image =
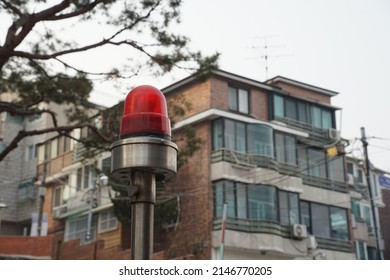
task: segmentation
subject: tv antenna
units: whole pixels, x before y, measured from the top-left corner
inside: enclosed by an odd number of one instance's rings
[[[277,55],[272,54],[272,51],[270,53],[270,50],[272,50],[283,47],[286,47],[283,45],[269,45],[267,41],[267,39],[275,36],[258,36],[254,38],[260,38],[264,39],[264,45],[262,46],[254,46],[251,48],[256,49],[262,49],[264,54],[259,57],[264,60],[266,81],[267,79],[268,81],[269,63],[270,58],[274,58],[281,57],[292,56],[287,54]],[[258,57],[252,57],[255,58],[260,58]]]

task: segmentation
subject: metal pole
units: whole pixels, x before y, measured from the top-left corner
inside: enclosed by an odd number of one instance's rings
[[[93,203],[94,201],[95,193],[97,182],[97,178],[96,178],[93,183],[90,195],[89,207],[87,221],[87,228],[86,237],[86,241],[90,241],[91,240],[91,236],[92,218]]]
[[[369,192],[372,214],[373,218],[374,230],[375,237],[377,250],[377,256],[378,260],[381,260],[381,254],[380,249],[379,238],[376,215],[375,206],[374,200],[372,192],[371,183],[370,168],[370,164],[368,156],[368,144],[365,133],[365,129],[363,126],[361,129],[361,133],[362,137],[361,140],[363,144],[364,150],[366,175],[366,179]]]
[[[130,181],[129,195],[131,198],[132,203],[131,234],[131,255],[133,260],[148,260],[152,259],[153,251],[153,241],[154,219],[154,207],[156,199],[156,185],[155,174],[149,172],[137,171],[131,172]]]
[[[223,260],[224,258],[224,252],[225,234],[226,230],[227,214],[227,202],[225,202],[223,206],[222,226],[221,232],[221,236],[220,253],[220,259]]]

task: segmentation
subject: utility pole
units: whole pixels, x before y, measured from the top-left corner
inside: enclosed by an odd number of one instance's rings
[[[361,134],[362,138],[361,139],[363,146],[364,149],[365,167],[366,172],[365,172],[367,184],[368,187],[370,200],[373,219],[374,229],[377,251],[377,260],[381,260],[380,246],[379,241],[379,237],[377,223],[376,213],[375,208],[375,204],[373,196],[371,184],[370,167],[370,163],[368,155],[368,144],[367,139],[365,133],[365,129],[363,126],[361,129]]]
[[[46,188],[46,182],[47,168],[48,160],[45,159],[43,169],[44,167],[43,172],[40,179],[38,191],[39,197],[39,204],[38,223],[38,227],[37,231],[38,231],[37,235],[40,236],[41,236],[42,231],[43,211],[45,198]]]

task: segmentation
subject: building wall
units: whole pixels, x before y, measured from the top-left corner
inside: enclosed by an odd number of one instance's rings
[[[302,88],[294,85],[283,83],[285,82],[277,82],[273,85],[280,87],[283,90],[292,93],[294,97],[302,98],[311,100],[315,102],[319,102],[327,104],[331,104],[331,97],[328,95],[323,94],[316,92],[314,92],[308,89]]]
[[[384,251],[384,259],[386,260],[390,260],[390,190],[388,189],[382,188],[382,195],[383,201],[386,205],[387,206],[383,208],[379,208],[379,217],[382,234],[382,237],[384,241],[385,250]]]
[[[170,93],[167,97],[168,108],[172,111],[169,112],[170,116],[169,117],[175,121],[179,121],[194,115],[203,111],[210,108],[210,80],[202,83],[190,85],[179,91]],[[185,111],[183,116],[172,113],[173,104],[180,107]],[[190,108],[186,105],[187,103]]]
[[[164,251],[166,251],[166,257],[170,259],[185,256],[192,256],[197,259],[210,259],[211,255],[210,240],[211,242],[211,227],[213,207],[209,165],[210,167],[210,153],[211,149],[209,133],[210,129],[210,122],[206,122],[195,125],[196,132],[196,135],[201,138],[203,142],[202,149],[197,151],[179,170],[177,175],[166,187],[166,191],[172,194],[180,196],[180,221],[176,227],[168,230],[168,232],[162,231],[158,235],[159,242],[163,244]]]

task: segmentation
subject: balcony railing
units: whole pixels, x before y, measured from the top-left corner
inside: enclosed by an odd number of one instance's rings
[[[331,251],[336,251],[349,252],[347,253],[353,252],[353,248],[352,241],[348,240],[343,240],[339,239],[329,238],[320,237],[316,236],[316,239],[318,244],[318,248],[322,249],[333,250]]]
[[[317,128],[309,124],[292,119],[284,117],[275,116],[275,120],[278,121],[282,122],[288,125],[289,126],[303,131],[309,133],[310,137],[308,139],[309,141],[314,142],[324,143],[328,143],[333,141],[333,139],[330,139],[328,130],[326,129]]]
[[[299,167],[278,162],[273,158],[268,156],[262,155],[242,153],[227,149],[223,148],[212,153],[212,163],[224,161],[244,166],[253,167],[259,167],[271,169],[285,175],[299,176]]]
[[[281,225],[277,222],[273,221],[266,221],[252,220],[233,218],[227,218],[226,229],[237,231],[252,233],[256,233],[273,234],[281,236],[287,238],[291,238],[291,233],[290,226],[285,225]],[[222,219],[216,219],[213,223],[213,230],[222,230]]]
[[[273,221],[268,221],[250,220],[234,218],[228,218],[226,224],[226,229],[236,231],[251,233],[256,233],[271,234],[278,235],[284,238],[292,238],[290,226],[286,225],[281,225],[277,222]],[[316,238],[318,244],[318,248],[323,249],[335,251],[346,252],[348,253],[353,252],[353,248],[352,241],[332,238],[318,237],[317,235]],[[222,219],[215,219],[213,223],[213,231],[222,230]]]
[[[348,189],[347,183],[344,181],[331,180],[331,179],[314,176],[307,175],[302,173],[299,167],[278,162],[273,158],[267,156],[261,155],[250,154],[242,153],[223,148],[212,153],[211,157],[213,163],[223,161],[232,163],[244,166],[253,167],[259,167],[271,169],[276,171],[284,175],[299,177],[303,178],[303,183],[309,185],[327,189],[335,191],[347,193]]]

